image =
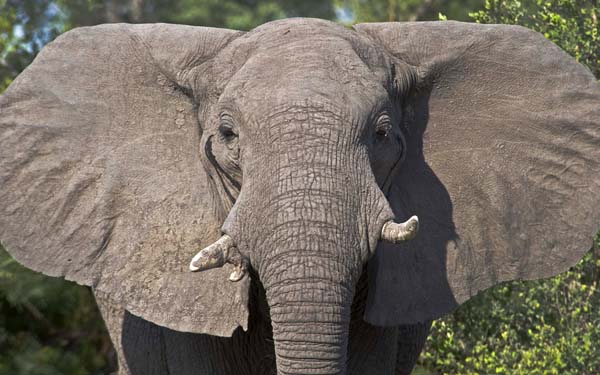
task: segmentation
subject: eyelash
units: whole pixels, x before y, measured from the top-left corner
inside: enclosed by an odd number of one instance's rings
[[[228,140],[234,138],[236,135],[231,126],[230,125],[226,125],[222,124],[219,127],[219,131],[222,137],[223,137]]]
[[[233,129],[232,120],[231,116],[227,114],[224,114],[220,116],[220,120],[221,122],[219,126],[218,130],[222,138],[227,141],[231,141],[233,138],[237,137],[237,135]]]
[[[391,120],[387,114],[385,114],[380,116],[377,122],[377,124],[375,128],[375,134],[379,137],[384,138],[388,136],[388,134],[392,127]]]

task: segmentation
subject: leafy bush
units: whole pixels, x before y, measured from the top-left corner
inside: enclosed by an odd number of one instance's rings
[[[502,284],[477,296],[461,307],[451,316],[434,322],[432,333],[420,360],[422,366],[444,374],[512,374],[516,375],[545,374],[556,374],[591,375],[600,373],[600,356],[598,350],[600,339],[600,251],[588,253],[579,264],[566,273],[550,279],[524,282],[520,281]]]
[[[90,291],[86,288],[55,278],[51,278],[23,268],[0,247],[0,375],[84,375],[108,373],[109,359],[112,353],[112,347]]]

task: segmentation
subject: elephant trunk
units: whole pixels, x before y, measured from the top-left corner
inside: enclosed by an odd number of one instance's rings
[[[270,250],[270,259],[259,272],[265,289],[272,323],[278,374],[346,374],[347,350],[351,310],[355,284],[361,270],[350,259],[344,259],[344,255],[352,256],[346,251],[357,238],[353,236],[347,241],[334,242],[341,233],[331,228],[316,235],[310,233],[310,229],[298,229],[303,226],[309,228],[316,224],[309,222],[290,224],[297,229],[290,229],[287,224],[275,231],[273,237],[277,239],[279,251]]]
[[[269,288],[267,297],[270,304],[270,309],[278,375],[297,374],[316,374],[329,375],[346,374],[347,352],[352,294],[348,291],[336,291],[340,285],[320,282],[318,286],[305,280],[296,280],[297,284],[293,284],[278,288]],[[342,300],[331,301],[331,295],[342,296]]]
[[[320,374],[346,374],[347,351],[352,303],[355,288],[368,255],[367,215],[361,201],[352,200],[345,194],[319,188],[304,188],[301,194],[282,194],[283,198],[275,204],[277,212],[272,215],[278,219],[264,227],[263,238],[259,243],[260,254],[253,262],[264,286],[272,324],[278,374]],[[326,182],[334,186],[342,186],[332,179]]]

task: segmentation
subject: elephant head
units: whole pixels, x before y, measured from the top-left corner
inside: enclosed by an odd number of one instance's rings
[[[227,336],[239,327],[248,328],[249,280],[261,281],[269,307],[279,373],[344,374],[352,304],[360,276],[365,272],[369,282],[363,317],[373,325],[407,324],[440,317],[485,288],[506,280],[544,278],[566,270],[588,250],[600,222],[600,90],[592,74],[539,34],[520,27],[442,22],[362,24],[349,29],[323,20],[291,19],[266,24],[248,32],[174,25],[104,25],[70,31],[48,45],[0,99],[0,239],[8,251],[25,266],[52,276],[62,276],[110,295],[136,316],[176,330]]]

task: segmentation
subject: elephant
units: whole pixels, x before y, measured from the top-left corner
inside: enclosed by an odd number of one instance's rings
[[[486,288],[508,280],[545,278],[569,269],[590,249],[600,222],[600,87],[589,71],[540,34],[519,26],[470,24],[453,21],[357,24],[349,28],[326,20],[297,18],[273,21],[248,31],[166,24],[109,24],[73,29],[49,43],[0,98],[0,242],[15,259],[30,269],[91,287],[118,354],[119,374],[262,374],[410,374],[429,332],[430,324]]]

